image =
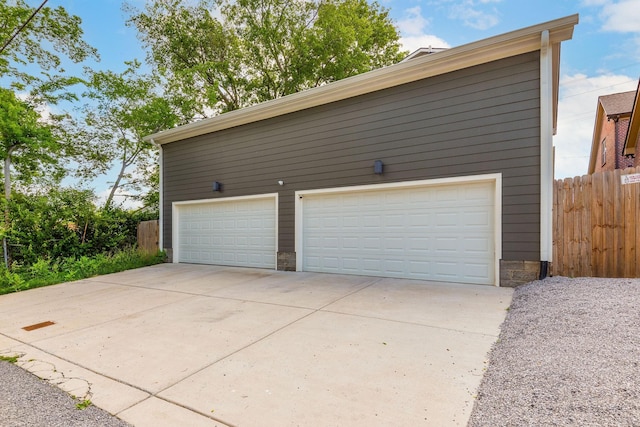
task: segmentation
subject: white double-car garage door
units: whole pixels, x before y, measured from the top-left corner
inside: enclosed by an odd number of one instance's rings
[[[479,177],[421,181],[296,192],[296,270],[482,284],[495,284],[500,247],[500,191],[500,175],[487,175]],[[174,205],[174,260],[183,262],[275,268],[277,247],[277,194],[244,198],[219,199],[203,203],[181,202]]]

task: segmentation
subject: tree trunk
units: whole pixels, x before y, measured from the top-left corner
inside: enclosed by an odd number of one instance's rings
[[[8,150],[6,156],[4,160],[4,186],[6,203],[5,208],[5,229],[8,230],[10,226],[9,208],[8,203],[11,197],[11,173],[10,169],[11,165],[11,157],[12,153],[16,148],[16,146],[11,146]],[[2,245],[3,243],[3,255],[5,266],[8,270],[9,266],[9,260],[8,245],[6,237],[4,235]]]
[[[112,201],[119,186],[121,180],[123,176],[126,169],[126,163],[127,162],[123,161],[121,169],[116,179],[108,197],[105,203],[105,208],[109,208],[111,205]]]
[[[6,200],[9,200],[11,196],[11,179],[10,175],[11,159],[11,154],[14,149],[13,145],[7,152],[7,156],[4,160],[4,186],[5,196]],[[8,212],[5,216],[8,217]]]

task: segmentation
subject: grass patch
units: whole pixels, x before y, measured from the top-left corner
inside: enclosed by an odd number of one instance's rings
[[[14,364],[17,363],[18,359],[18,356],[4,356],[0,355],[0,361],[2,361]]]
[[[133,248],[105,255],[101,254],[94,257],[67,258],[55,261],[41,259],[29,266],[13,265],[11,271],[0,266],[0,295],[25,290],[112,273],[158,264],[164,261],[165,256],[164,252],[152,253],[145,253]]]

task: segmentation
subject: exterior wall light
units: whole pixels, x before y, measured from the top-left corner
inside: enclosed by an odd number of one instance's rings
[[[282,180],[278,180],[278,184],[281,186],[285,185],[284,184],[284,181]]]
[[[383,163],[381,160],[377,160],[375,161],[374,162],[374,173],[379,175],[383,174]]]
[[[221,192],[222,190],[222,184],[220,182],[216,181],[214,181],[213,184],[213,191],[217,192]]]

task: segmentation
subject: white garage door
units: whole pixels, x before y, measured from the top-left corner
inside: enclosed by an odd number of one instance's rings
[[[178,203],[174,205],[174,219],[178,231],[174,230],[174,257],[177,262],[270,268],[276,268],[276,198],[272,196],[259,198],[219,200],[205,203]]]
[[[381,190],[357,191],[334,193],[301,194],[299,210],[302,216],[301,229],[302,269],[306,271],[329,272],[467,283],[494,284],[495,267],[494,220],[495,182],[472,183],[430,186],[389,188]]]

